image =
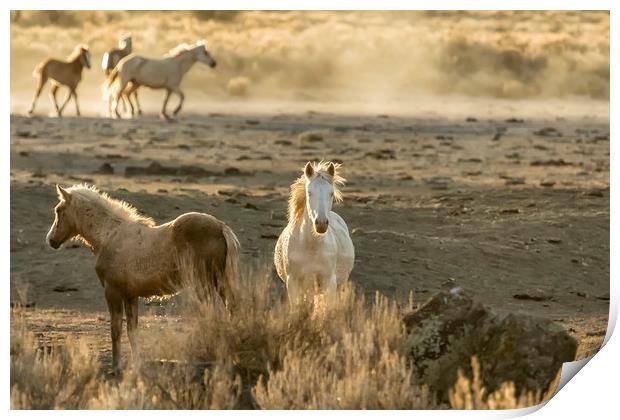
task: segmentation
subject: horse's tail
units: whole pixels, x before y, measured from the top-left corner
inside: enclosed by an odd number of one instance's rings
[[[105,52],[102,59],[102,69],[104,72],[108,70],[108,68],[110,56],[109,52]]]
[[[224,224],[222,230],[226,242],[227,248],[224,276],[224,280],[229,289],[233,284],[233,282],[238,281],[239,271],[239,261],[240,245],[237,237],[230,227]]]
[[[42,63],[37,64],[34,69],[32,75],[35,78],[40,78],[42,73],[45,62],[40,62]]]
[[[110,97],[110,88],[118,76],[119,72],[119,66],[116,66],[109,74],[107,79],[104,83],[102,87],[102,99],[107,101]]]

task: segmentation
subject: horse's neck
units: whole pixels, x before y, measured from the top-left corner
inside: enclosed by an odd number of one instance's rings
[[[90,245],[96,255],[103,247],[108,238],[117,230],[124,221],[117,216],[112,214],[109,210],[97,206],[87,210],[81,218],[77,221],[76,226],[79,235],[83,237],[86,242]]]
[[[189,70],[193,65],[196,61],[196,59],[193,53],[183,53],[176,57],[175,58],[178,64],[180,69],[180,73],[183,75],[189,71]]]

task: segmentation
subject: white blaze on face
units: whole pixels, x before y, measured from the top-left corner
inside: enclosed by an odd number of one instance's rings
[[[306,192],[307,210],[314,227],[316,233],[323,234],[327,231],[329,222],[328,216],[330,214],[333,202],[333,185],[328,181],[318,175],[306,180]]]

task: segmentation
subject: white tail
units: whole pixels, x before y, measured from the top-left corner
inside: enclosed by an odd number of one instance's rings
[[[102,63],[102,68],[105,72],[108,68],[109,58],[109,53],[107,52],[105,52],[103,56]]]

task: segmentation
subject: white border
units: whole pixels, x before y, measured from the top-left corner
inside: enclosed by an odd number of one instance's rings
[[[382,0],[382,2],[306,0],[296,2],[235,0],[202,2],[182,0],[171,2],[155,0],[140,4],[117,0],[90,2],[67,0],[51,2],[25,0],[4,2],[5,10],[2,21],[2,43],[5,47],[5,58],[9,49],[9,21],[8,10],[13,9],[78,9],[82,10],[119,9],[144,9],[143,5],[149,5],[148,9],[201,9],[205,8],[225,10],[234,9],[297,9],[308,10],[363,9],[388,10],[423,9],[446,10],[463,9],[494,10],[498,9],[555,10],[611,10],[611,67],[617,71],[618,57],[613,48],[618,46],[617,38],[618,12],[617,2],[596,0],[585,1],[567,0],[563,1],[531,0],[511,1],[473,0],[465,2],[434,0],[426,0],[413,3],[395,0]],[[614,278],[618,271],[614,260],[618,255],[613,239],[617,237],[617,223],[610,219],[610,235],[611,311],[606,345],[587,365],[574,380],[570,381],[544,408],[534,413],[531,418],[607,418],[618,412],[615,401],[618,397],[617,382],[619,370],[620,340],[612,334],[618,311],[618,283]],[[9,228],[10,212],[7,199],[2,209],[2,219],[0,249],[4,272],[5,316],[1,325],[2,331],[3,352],[2,379],[4,384],[2,396],[4,410],[9,410],[9,326],[10,232]],[[498,412],[460,412],[456,411],[428,412],[373,412],[369,411],[343,412],[322,412],[321,416],[354,417],[358,419],[379,416],[410,419],[413,415],[418,418],[502,418],[519,416],[537,410],[529,409]],[[0,183],[3,196],[9,196],[10,181],[8,174],[10,170],[9,146],[10,106],[9,65],[0,66],[2,74],[4,99],[1,105],[4,152],[0,155],[3,177]],[[293,413],[279,411],[265,412],[183,412],[182,416],[195,417],[214,416],[218,418],[237,418],[241,416],[287,418]],[[8,414],[13,417],[28,418],[39,416],[81,418],[85,414],[81,412],[51,412],[13,411]],[[123,417],[148,416],[158,418],[168,417],[171,413],[123,411],[112,415]],[[612,76],[610,113],[613,117],[617,108],[618,88]],[[611,117],[611,158],[615,156],[617,152],[615,122]],[[617,214],[617,194],[611,189],[611,214]],[[110,417],[110,412],[88,412],[88,417],[105,418]],[[315,417],[317,412],[294,412],[295,417],[307,418]],[[610,174],[610,182],[616,186],[617,177],[612,158]]]

